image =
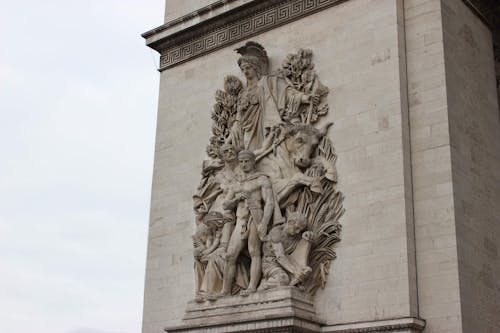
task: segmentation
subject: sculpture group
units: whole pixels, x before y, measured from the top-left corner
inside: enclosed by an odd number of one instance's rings
[[[265,49],[258,43],[249,42],[236,50],[240,54],[238,64],[246,80],[245,84],[235,76],[226,76],[223,89],[216,92],[216,103],[212,112],[213,126],[207,152],[209,159],[203,162],[201,182],[193,198],[196,218],[196,231],[193,236],[196,282],[196,301],[215,300],[221,297],[239,294],[245,296],[260,290],[266,290],[282,286],[294,286],[312,294],[320,287],[324,288],[331,260],[335,258],[334,244],[340,240],[340,218],[344,211],[342,206],[343,196],[336,188],[337,178],[333,145],[326,135],[331,124],[324,124],[321,129],[314,126],[328,111],[326,100],[329,91],[320,81],[314,69],[311,51],[302,49],[288,56],[277,71],[269,74],[269,61]]]

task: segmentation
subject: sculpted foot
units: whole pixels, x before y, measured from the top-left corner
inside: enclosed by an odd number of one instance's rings
[[[294,277],[289,284],[289,286],[295,286],[301,282],[301,279],[300,279],[296,277]]]
[[[205,297],[206,299],[207,300],[211,302],[215,301],[220,297],[219,295],[221,294],[209,294]]]
[[[240,296],[244,296],[245,297],[250,295],[251,294],[256,292],[256,288],[249,288],[245,290],[243,290],[240,292]]]

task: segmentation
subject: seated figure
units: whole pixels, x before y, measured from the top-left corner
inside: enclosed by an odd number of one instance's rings
[[[260,285],[259,290],[265,290],[281,286],[295,286],[304,281],[308,277],[311,272],[311,268],[307,264],[307,260],[310,248],[310,243],[312,236],[311,231],[304,231],[307,225],[306,217],[299,213],[290,213],[285,224],[278,225],[272,228],[267,236],[263,245],[263,252],[262,267],[263,277]]]
[[[215,232],[215,231],[204,224],[199,224],[196,229],[195,233],[192,237],[194,250],[193,254],[195,262],[194,269],[195,267],[196,292],[198,295],[201,290],[204,278],[208,260],[208,255],[212,252],[217,248],[220,241],[220,233]]]

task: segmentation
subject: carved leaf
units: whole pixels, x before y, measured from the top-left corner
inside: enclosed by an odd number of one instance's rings
[[[229,95],[236,96],[241,92],[243,88],[243,84],[239,78],[235,76],[231,75],[229,75],[225,77],[224,82],[224,88],[225,90]]]
[[[317,147],[316,154],[318,156],[323,157],[327,160],[333,163],[335,163],[336,159],[336,155],[334,151],[334,148],[330,140],[325,136]]]
[[[223,100],[224,100],[227,94],[226,92],[221,90],[217,90],[215,94],[215,99],[218,104],[223,104]]]

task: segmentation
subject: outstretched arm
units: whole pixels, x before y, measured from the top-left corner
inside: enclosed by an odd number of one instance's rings
[[[280,207],[296,189],[303,186],[310,186],[314,178],[307,176],[300,172],[298,172],[290,179],[281,179],[275,182],[275,187],[277,191],[277,197]]]

